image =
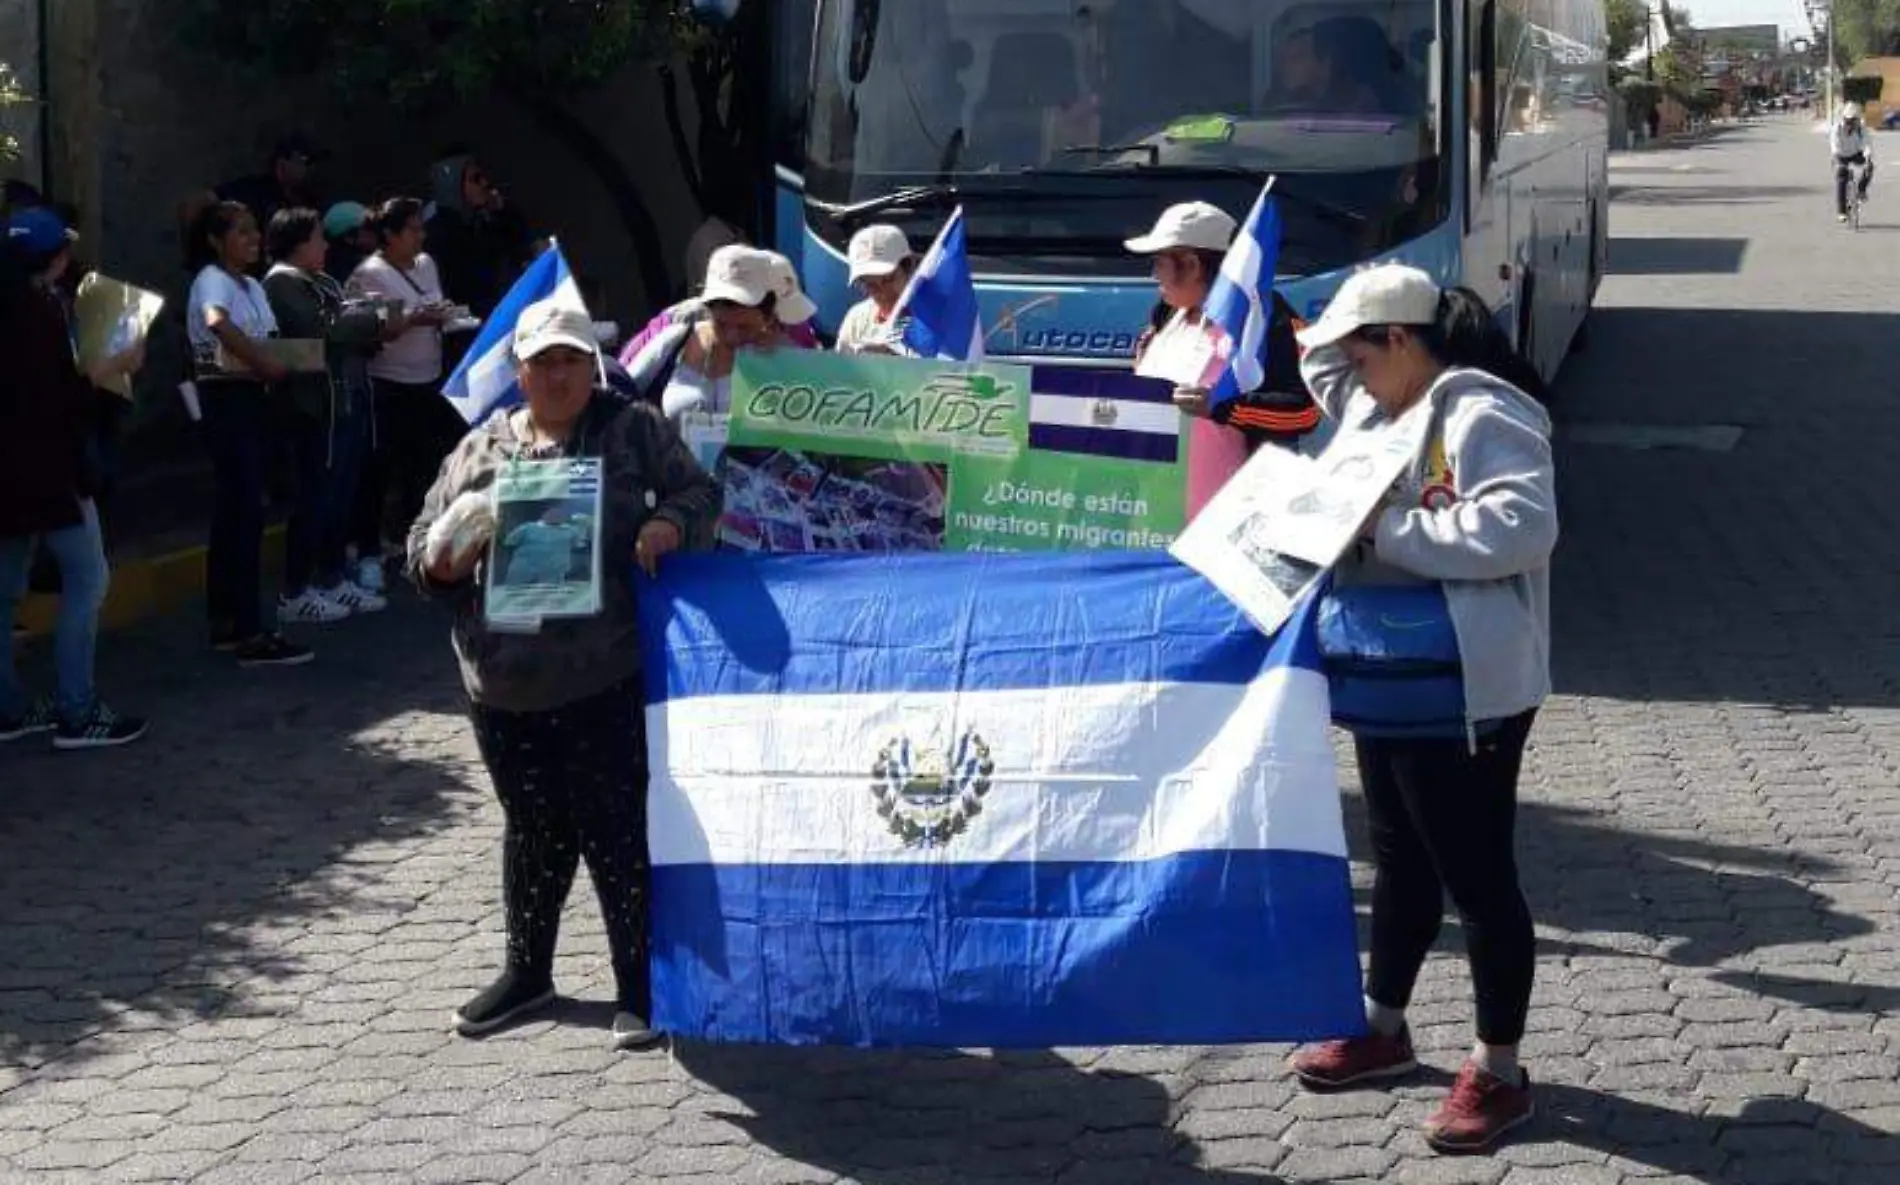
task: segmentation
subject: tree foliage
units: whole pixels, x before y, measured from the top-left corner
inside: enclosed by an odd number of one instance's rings
[[[1610,62],[1620,62],[1643,44],[1648,20],[1648,9],[1643,0],[1607,0],[1606,9],[1608,43],[1607,55]]]
[[[699,27],[679,0],[167,0],[177,6],[177,30],[186,44],[232,62],[256,65],[279,74],[323,77],[350,106],[417,111],[502,95],[520,104],[553,140],[573,152],[608,190],[641,263],[642,279],[651,301],[673,296],[659,232],[633,178],[608,143],[573,112],[571,100],[633,64],[663,61],[683,51],[693,59],[719,56],[720,36]],[[721,127],[721,113],[714,111],[709,123]]]
[[[1846,67],[1865,57],[1900,55],[1900,0],[1834,0],[1832,11],[1835,24],[1836,50],[1839,63]],[[1824,25],[1817,30],[1816,43],[1825,45],[1826,30]]]
[[[631,61],[669,48],[691,27],[672,0],[172,0],[179,6],[180,26],[188,41],[234,60],[254,62],[279,71],[322,74],[353,100],[395,103],[407,107],[484,96],[497,90],[559,97],[601,82]]]

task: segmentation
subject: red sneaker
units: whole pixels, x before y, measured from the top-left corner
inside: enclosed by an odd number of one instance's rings
[[[1394,1078],[1409,1074],[1418,1067],[1408,1029],[1402,1028],[1396,1036],[1389,1036],[1374,1032],[1353,1038],[1322,1043],[1299,1053],[1291,1059],[1291,1068],[1304,1085],[1322,1089],[1335,1089],[1366,1081]]]
[[[1426,1142],[1440,1153],[1472,1153],[1488,1149],[1510,1130],[1532,1119],[1535,1111],[1527,1072],[1521,1084],[1511,1084],[1468,1061],[1459,1072],[1450,1095],[1437,1113],[1425,1125]]]

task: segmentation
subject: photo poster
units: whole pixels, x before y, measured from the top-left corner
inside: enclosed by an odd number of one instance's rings
[[[715,471],[727,498],[718,538],[725,547],[776,552],[1166,549],[1179,535],[1186,520],[1188,438],[1168,386],[1114,371],[947,362],[874,355],[847,356],[811,351],[776,351],[768,355],[742,354],[735,372],[728,434]],[[712,426],[693,425],[695,455],[711,451]]]
[[[154,292],[133,286],[96,272],[89,272],[80,282],[75,293],[73,312],[76,362],[82,372],[147,342],[153,325],[165,306],[165,298]],[[110,379],[107,388],[124,399],[132,399],[133,385],[129,374]]]
[[[483,612],[489,624],[535,630],[543,620],[592,616],[602,611],[600,524],[603,488],[600,458],[577,458],[551,461],[513,463],[499,470],[495,487],[497,528],[490,545]]]
[[[1233,601],[1262,632],[1272,634],[1354,543],[1363,524],[1385,504],[1390,489],[1421,451],[1435,412],[1428,400],[1398,420],[1342,431],[1317,460],[1277,448],[1261,448],[1194,520],[1171,550],[1176,558],[1200,572]]]

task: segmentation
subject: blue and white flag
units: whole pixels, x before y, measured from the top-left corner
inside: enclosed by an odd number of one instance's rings
[[[919,357],[963,361],[981,361],[984,356],[984,335],[971,265],[968,257],[963,208],[957,207],[918,266],[895,311],[894,318],[904,324],[902,343]]]
[[[840,557],[677,555],[641,592],[648,731],[654,1021],[662,1030],[702,1040],[812,1044],[998,1047],[1301,1040],[1360,1032],[1363,1024],[1351,893],[1328,712],[1309,610],[1269,640],[1197,574],[1162,554],[1046,553]]]
[[[520,316],[529,305],[556,297],[584,312],[587,308],[560,248],[555,243],[533,261],[494,309],[456,370],[444,384],[443,395],[471,427],[483,423],[495,412],[516,405],[523,399],[516,376],[516,360],[513,354],[514,332]]]
[[[1219,273],[1204,303],[1205,316],[1228,338],[1232,351],[1229,365],[1209,393],[1210,403],[1216,405],[1258,388],[1265,380],[1281,224],[1270,178],[1224,258]]]
[[[1028,437],[1031,448],[1047,452],[1174,464],[1182,454],[1182,417],[1172,400],[1173,388],[1167,383],[1118,371],[1039,365],[1033,371]]]

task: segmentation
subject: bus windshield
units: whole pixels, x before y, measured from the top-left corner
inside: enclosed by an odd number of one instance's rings
[[[1244,218],[1266,176],[1275,176],[1285,230],[1282,264],[1300,271],[1341,267],[1421,233],[1444,217],[1445,88],[1439,0],[822,0],[815,30],[805,178],[813,231],[838,243],[854,228],[834,212],[919,186],[951,186],[966,209],[973,251],[991,271],[1042,270],[1054,256],[1069,273],[1139,274],[1146,266],[1118,249],[1167,205],[1199,197]],[[879,216],[925,230],[944,214],[942,205],[893,206]]]

